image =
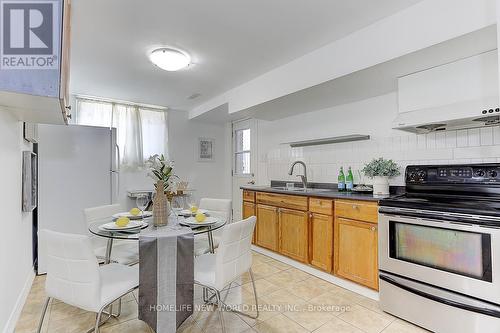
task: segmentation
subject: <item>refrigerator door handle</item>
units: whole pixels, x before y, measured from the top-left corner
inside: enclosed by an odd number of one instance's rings
[[[116,153],[115,158],[115,163],[116,163],[114,171],[120,171],[120,164],[121,158],[120,149],[118,145],[119,144],[115,144],[115,149]]]

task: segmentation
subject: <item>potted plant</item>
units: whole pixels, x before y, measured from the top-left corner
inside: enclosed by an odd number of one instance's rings
[[[389,178],[399,176],[400,174],[399,166],[395,162],[391,160],[387,160],[383,158],[373,159],[373,160],[365,165],[362,171],[368,177],[373,179],[373,193],[376,195],[389,195]]]

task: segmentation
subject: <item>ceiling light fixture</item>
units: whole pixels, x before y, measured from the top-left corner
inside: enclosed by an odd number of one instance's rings
[[[167,47],[159,48],[154,50],[150,53],[149,57],[152,63],[164,70],[169,71],[177,71],[186,67],[191,63],[191,58],[188,53],[184,51]]]

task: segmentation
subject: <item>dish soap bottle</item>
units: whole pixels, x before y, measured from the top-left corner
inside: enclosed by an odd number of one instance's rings
[[[351,192],[353,188],[353,176],[351,167],[349,167],[345,183],[346,191]]]
[[[338,177],[338,191],[341,192],[345,191],[346,188],[345,177],[343,170],[343,167],[341,167],[340,170]]]

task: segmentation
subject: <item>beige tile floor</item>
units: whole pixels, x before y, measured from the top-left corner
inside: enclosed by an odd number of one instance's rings
[[[235,313],[225,312],[226,331],[230,333],[250,332],[271,333],[279,332],[352,333],[414,333],[427,331],[382,312],[379,308],[377,302],[346,290],[261,254],[254,253],[252,267],[255,274],[259,303],[261,310],[259,318],[255,320]],[[59,333],[84,332],[91,327],[95,319],[95,314],[84,311],[54,300],[49,306],[42,332]],[[39,276],[35,280],[15,331],[19,333],[31,333],[36,331],[45,296],[44,288],[45,276]],[[137,319],[137,293],[126,296],[120,319],[110,319],[101,329],[102,333],[152,332],[145,323]],[[200,308],[179,328],[178,332],[190,333],[199,332],[221,332],[217,311],[211,308]],[[249,276],[245,275],[224,294],[228,305],[235,306],[239,304],[251,305],[254,301]],[[195,288],[195,304],[202,305],[200,288]]]

